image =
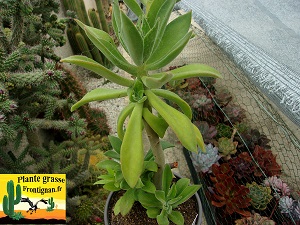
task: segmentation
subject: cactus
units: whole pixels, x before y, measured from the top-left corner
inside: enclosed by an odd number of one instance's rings
[[[65,13],[70,7],[68,3],[68,0],[63,0],[62,2],[64,10]]]
[[[68,9],[72,11],[77,12],[76,5],[76,1],[78,0],[67,0],[67,4],[64,5],[70,7]]]
[[[109,33],[109,31],[105,15],[104,9],[102,5],[102,1],[100,0],[95,1],[96,3],[97,9],[99,16],[101,24],[102,30],[108,33]]]
[[[103,65],[103,62],[102,55],[96,47],[92,46],[90,46],[91,50],[91,54],[92,54],[94,60]]]
[[[55,204],[53,200],[53,197],[52,197],[48,199],[48,204],[51,206],[48,206],[46,211],[53,211],[55,206]]]
[[[73,50],[75,54],[80,53],[81,53],[103,65],[109,66],[110,64],[107,59],[102,58],[104,57],[99,51],[92,43],[86,35],[84,31],[79,28],[78,26],[71,23],[69,26],[70,30],[68,28],[67,34]],[[91,26],[92,25],[97,28],[103,27],[102,20],[100,25],[100,23],[97,15],[95,9],[89,10],[89,17],[88,15],[83,0],[77,1],[72,0],[68,0],[67,4],[65,4],[65,5],[70,8],[67,8],[75,12],[80,20],[84,21],[87,25]],[[76,35],[80,32],[83,37],[86,44],[86,46],[82,46],[80,45],[85,45],[81,36],[77,35],[81,37],[76,37]],[[87,46],[89,50],[89,53],[87,53],[86,48]],[[104,16],[106,27],[107,27],[105,16],[105,15]],[[74,42],[74,39],[79,39],[77,38],[81,39]],[[71,29],[73,33],[72,35],[71,33]],[[106,28],[104,27],[103,31]],[[78,49],[80,49],[79,53]],[[90,16],[90,21],[89,19]],[[82,49],[84,48],[85,50]]]
[[[21,186],[18,184],[16,187],[16,199],[15,197],[14,186],[14,182],[11,180],[7,182],[7,191],[8,195],[4,195],[3,200],[3,212],[11,218],[13,217],[15,213],[14,210],[14,205],[16,205],[20,202],[21,198]]]
[[[77,26],[79,25],[73,25],[75,26],[71,26],[72,31],[76,41],[76,43],[81,53],[94,60],[101,64],[103,64],[103,61],[100,53],[98,49],[96,48],[95,47],[87,37],[85,33],[86,32],[81,32],[81,29]],[[76,38],[77,33],[79,37],[77,37]],[[74,50],[75,52],[77,48],[75,48]],[[70,38],[69,40],[71,41]],[[79,38],[79,41],[78,39]]]
[[[77,12],[78,16],[81,21],[84,21],[85,24],[90,26],[91,25],[89,20],[85,5],[84,0],[76,0],[76,4]]]
[[[75,36],[76,41],[83,55],[84,55],[90,58],[93,58],[91,53],[90,52],[88,45],[85,38],[84,37],[81,33],[76,33]]]
[[[74,54],[79,54],[80,52],[80,50],[78,46],[76,41],[75,36],[72,29],[70,28],[68,28],[67,31],[67,36],[72,49]]]
[[[96,12],[95,9],[89,9],[88,12],[89,17],[91,22],[93,26],[94,27],[100,29],[102,29],[101,25]]]
[[[268,204],[271,200],[273,198],[271,194],[271,188],[260,185],[255,182],[252,182],[252,184],[247,183],[246,186],[250,191],[248,195],[251,199],[251,205],[256,209],[261,210],[265,210]]]

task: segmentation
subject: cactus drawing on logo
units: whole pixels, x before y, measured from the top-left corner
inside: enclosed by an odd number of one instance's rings
[[[3,212],[11,218],[14,218],[15,213],[14,210],[14,205],[16,205],[20,202],[21,198],[21,187],[18,183],[16,186],[16,191],[15,193],[14,186],[14,182],[11,180],[7,182],[7,195],[4,195],[3,200]]]
[[[54,210],[55,204],[54,200],[53,202],[53,197],[52,197],[48,199],[48,204],[51,206],[48,206],[46,211],[50,211],[49,212]]]

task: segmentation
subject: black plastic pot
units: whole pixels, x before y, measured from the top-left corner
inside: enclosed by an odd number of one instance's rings
[[[107,225],[111,225],[109,219],[108,211],[110,206],[110,202],[112,198],[117,192],[111,192],[108,197],[105,205],[104,218],[104,224]],[[198,193],[195,193],[195,197],[198,205],[198,212],[197,223],[196,221],[195,225],[201,225],[202,221],[202,213],[203,213],[201,201]],[[174,175],[179,178],[180,178],[180,176],[176,174]]]

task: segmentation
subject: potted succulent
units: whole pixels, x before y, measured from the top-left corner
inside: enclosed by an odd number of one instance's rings
[[[129,104],[120,112],[117,123],[117,131],[118,137],[110,136],[110,141],[114,149],[106,153],[111,159],[98,163],[99,168],[105,169],[107,174],[100,176],[99,184],[104,184],[104,188],[113,191],[123,190],[123,194],[116,203],[113,210],[115,214],[121,214],[125,216],[132,208],[136,201],[145,208],[148,217],[156,219],[159,225],[167,224],[171,221],[176,224],[184,224],[184,217],[176,208],[195,194],[201,185],[190,185],[189,179],[185,178],[174,180],[171,168],[165,161],[163,149],[169,147],[166,143],[161,141],[168,126],[172,129],[183,146],[190,151],[197,152],[199,147],[204,152],[205,147],[200,130],[191,122],[192,111],[189,105],[175,93],[161,88],[168,82],[196,76],[204,76],[217,78],[221,77],[220,73],[215,69],[203,64],[191,64],[166,72],[159,72],[162,68],[172,61],[181,52],[192,36],[192,31],[189,31],[191,20],[191,11],[169,22],[170,16],[177,0],[143,0],[144,10],[141,9],[139,4],[134,0],[124,0],[125,4],[136,14],[139,19],[135,24],[119,9],[118,1],[114,0],[113,4],[112,25],[119,42],[132,59],[133,64],[129,63],[119,51],[110,35],[103,31],[86,25],[76,19],[76,21],[96,47],[116,66],[130,74],[133,79],[128,79],[117,74],[91,59],[84,56],[71,56],[60,61],[72,63],[90,70],[115,83],[125,87],[121,89],[109,89],[97,88],[86,94],[82,99],[72,106],[71,111],[75,110],[81,106],[92,101],[100,101],[128,96]],[[145,153],[142,131],[145,130],[152,149]],[[167,104],[163,98],[178,106],[178,110]],[[124,121],[129,118],[127,125]]]

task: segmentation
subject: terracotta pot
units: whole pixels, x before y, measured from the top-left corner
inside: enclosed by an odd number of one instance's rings
[[[104,224],[107,225],[111,225],[110,222],[108,213],[110,206],[111,208],[110,204],[112,197],[118,192],[111,192],[108,197],[105,205],[104,218]],[[197,202],[198,206],[198,215],[197,220],[195,224],[196,225],[201,225],[202,221],[202,213],[203,213],[201,201],[198,193],[196,192],[194,196]],[[181,178],[181,177],[176,174],[175,175],[175,176]]]

